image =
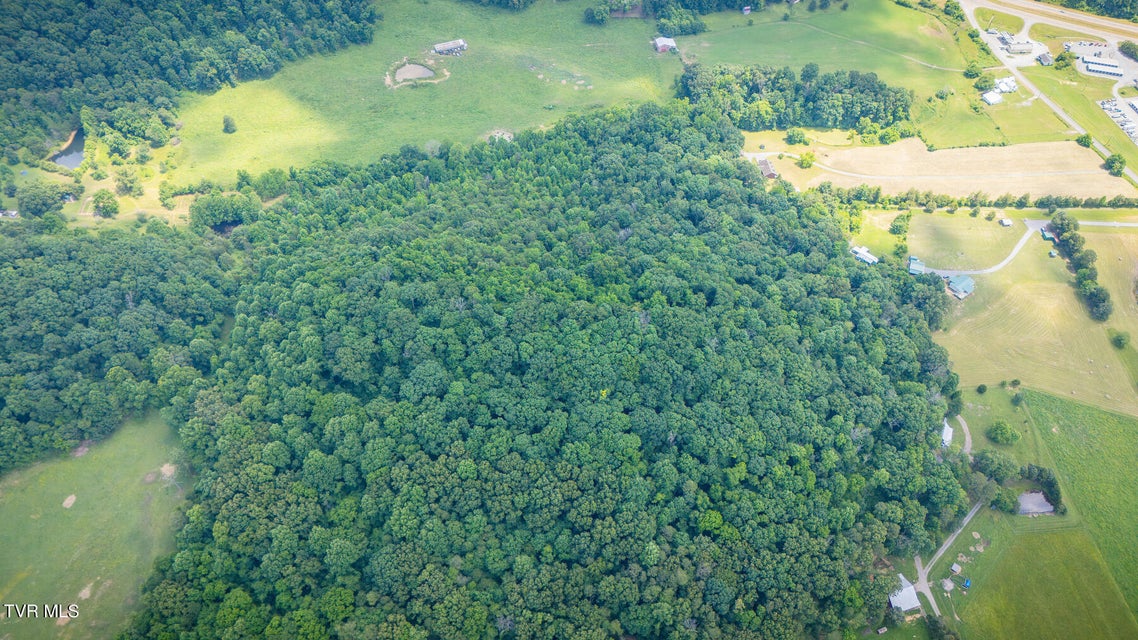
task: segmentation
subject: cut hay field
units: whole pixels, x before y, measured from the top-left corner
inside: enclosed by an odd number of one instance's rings
[[[706,16],[708,30],[702,34],[677,39],[685,60],[707,64],[764,64],[799,68],[808,62],[816,62],[823,70],[850,69],[876,72],[883,80],[912,89],[917,94],[912,115],[928,141],[938,147],[953,147],[992,143],[1010,143],[1064,139],[1066,128],[1048,110],[1021,99],[1026,106],[1008,105],[1003,108],[1015,112],[994,116],[987,110],[971,110],[979,95],[960,72],[973,58],[988,66],[996,61],[980,55],[963,30],[948,26],[929,14],[904,8],[886,0],[864,0],[851,4],[847,12],[836,8],[810,13],[801,5],[790,8],[790,20],[780,20],[784,10],[778,7],[746,17],[734,11]],[[944,101],[933,97],[942,88],[951,93]]]
[[[807,188],[826,182],[845,187],[867,184],[879,186],[888,194],[902,193],[912,188],[959,196],[979,191],[993,195],[1011,193],[1018,196],[1026,193],[1036,196],[1047,194],[1089,197],[1122,195],[1138,197],[1138,190],[1124,179],[1111,176],[1101,167],[1102,161],[1097,154],[1072,142],[1045,142],[998,147],[928,150],[918,139],[907,139],[888,146],[833,147],[826,145],[767,147],[767,151],[785,151],[796,154],[810,149],[816,154],[817,162],[813,168],[805,170],[798,168],[790,156],[771,160],[779,172],[799,188]]]
[[[52,460],[6,475],[0,485],[0,602],[77,604],[80,616],[61,625],[55,620],[20,620],[0,618],[0,638],[27,639],[45,638],[96,639],[115,637],[136,604],[141,583],[149,576],[155,558],[170,551],[182,493],[176,482],[186,483],[176,469],[170,481],[163,478],[163,466],[173,461],[177,438],[159,418],[128,423],[106,442],[92,446],[84,456]]]
[[[1031,239],[1009,265],[996,273],[976,276],[976,294],[961,302],[952,302],[948,328],[934,335],[934,339],[948,350],[955,371],[960,375],[962,387],[973,388],[981,382],[991,387],[1003,380],[1021,379],[1025,386],[1138,416],[1138,399],[1126,369],[1109,341],[1105,326],[1092,322],[1072,287],[1073,279],[1062,260],[1047,257],[1050,246],[1037,237]],[[1108,282],[1113,269],[1132,269],[1138,257],[1132,256],[1122,263],[1100,256],[1100,276]],[[918,235],[910,231],[910,244],[920,242]],[[1111,319],[1108,326],[1129,327]],[[1097,250],[1095,243],[1089,240],[1088,247]]]
[[[430,141],[472,142],[500,128],[511,131],[548,124],[571,112],[617,103],[660,100],[672,96],[674,79],[683,71],[678,55],[656,53],[649,45],[655,24],[644,20],[613,20],[603,27],[585,25],[582,19],[585,3],[541,0],[522,12],[512,12],[451,0],[391,0],[380,7],[385,18],[377,26],[372,44],[292,63],[270,80],[247,82],[209,96],[188,95],[181,110],[184,125],[173,180],[183,183],[203,177],[232,182],[236,167],[256,174],[272,167],[302,166],[318,159],[366,163],[407,144],[421,147]],[[385,74],[404,57],[431,65],[442,82],[392,89],[385,85]],[[428,55],[432,44],[455,38],[464,38],[471,48],[460,57]],[[223,115],[234,117],[237,133],[225,135],[221,129]]]
[[[945,269],[973,269],[994,266],[1007,257],[1026,230],[1022,222],[1016,221],[1012,227],[1001,227],[996,220],[988,221],[983,216],[971,217],[966,209],[960,209],[954,215],[942,211],[930,214],[921,211],[913,214],[909,228],[908,244],[911,254],[919,257],[930,267]]]

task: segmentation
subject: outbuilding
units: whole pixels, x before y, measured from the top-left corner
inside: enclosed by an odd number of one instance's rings
[[[920,275],[926,273],[926,265],[920,259],[915,256],[909,256],[908,274],[913,275]]]
[[[942,447],[946,448],[950,446],[954,435],[954,430],[948,423],[947,419],[944,419],[943,425],[941,437],[942,437]]]
[[[771,179],[777,179],[779,175],[768,158],[762,158],[758,160],[758,167],[764,178]]]
[[[678,50],[677,45],[674,39],[667,37],[656,37],[653,42],[656,50],[659,54],[660,53]]]
[[[1054,63],[1054,59],[1050,53],[1043,53],[1037,57],[1037,61],[1043,66],[1052,66]]]
[[[434,45],[433,50],[436,54],[445,55],[457,55],[468,48],[467,43],[462,39],[459,39],[441,43]]]
[[[919,609],[920,605],[916,590],[913,584],[905,578],[903,574],[899,574],[901,584],[901,588],[890,595],[889,599],[891,606],[903,612]]]
[[[1010,227],[1014,225],[1013,224],[1012,220],[1005,218],[1001,218],[999,222],[1000,226],[1006,227]]]
[[[867,247],[863,246],[858,247],[853,247],[850,252],[859,260],[867,264],[872,265],[879,263],[879,259],[870,252]]]
[[[990,105],[994,105],[999,103],[1003,101],[1003,97],[999,92],[993,91],[989,91],[983,94],[982,94],[981,98],[986,104]]]

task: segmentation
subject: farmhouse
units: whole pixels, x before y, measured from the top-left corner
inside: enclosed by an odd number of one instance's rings
[[[899,574],[901,582],[901,588],[890,595],[889,598],[890,604],[897,609],[904,612],[920,608],[920,603],[914,585],[905,578],[903,574]]]
[[[775,179],[779,177],[779,175],[768,158],[763,158],[758,161],[758,167],[764,178],[771,179]]]
[[[870,252],[867,247],[863,246],[858,247],[853,247],[850,252],[859,260],[867,264],[872,265],[879,263],[879,259]]]
[[[958,299],[963,299],[974,292],[975,286],[975,282],[971,277],[964,275],[959,275],[948,278],[948,289],[951,294]]]
[[[952,441],[954,432],[953,428],[948,423],[946,418],[944,422],[941,436],[942,440],[942,447],[945,448],[949,447]]]
[[[910,256],[909,260],[908,271],[909,275],[920,275],[926,273],[926,266],[920,259],[915,256]]]
[[[1043,53],[1037,57],[1037,61],[1043,66],[1053,66],[1054,60],[1050,53]]]
[[[1003,97],[999,92],[993,91],[989,91],[983,94],[982,94],[981,98],[986,104],[991,105],[997,104],[1003,101]]]
[[[468,46],[464,39],[459,39],[441,43],[434,45],[433,50],[436,54],[445,55],[458,55],[463,51],[467,50]]]
[[[658,37],[653,40],[655,48],[658,53],[673,51],[677,51],[677,45],[674,39],[666,37]]]

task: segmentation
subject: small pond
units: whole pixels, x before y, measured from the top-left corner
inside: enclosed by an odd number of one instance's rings
[[[1049,503],[1044,495],[1041,491],[1035,490],[1022,493],[1018,496],[1019,505],[1018,512],[1021,515],[1046,514],[1054,512],[1054,507]]]
[[[83,161],[84,157],[84,148],[85,138],[82,128],[74,133],[70,142],[61,152],[50,158],[51,161],[70,169],[77,169]]]

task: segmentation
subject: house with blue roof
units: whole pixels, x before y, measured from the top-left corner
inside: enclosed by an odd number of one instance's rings
[[[948,289],[951,294],[958,299],[963,299],[972,294],[975,289],[975,282],[971,277],[964,275],[959,275],[948,278]]]

